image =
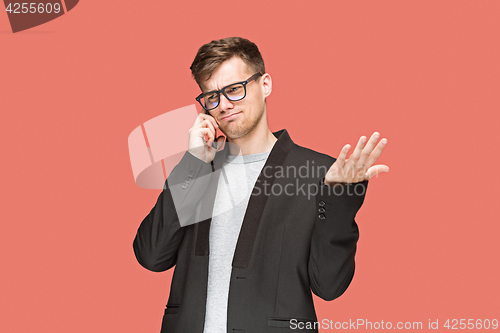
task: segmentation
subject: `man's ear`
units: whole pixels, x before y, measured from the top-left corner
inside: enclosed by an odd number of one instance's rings
[[[272,80],[271,76],[267,73],[265,73],[261,78],[261,86],[263,90],[264,99],[265,98],[266,98],[271,94],[272,90]]]

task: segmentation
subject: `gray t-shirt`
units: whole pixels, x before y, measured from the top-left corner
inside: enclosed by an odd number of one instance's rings
[[[268,157],[270,152],[248,155],[228,155],[220,176],[214,204],[209,236],[209,263],[204,333],[227,333],[227,307],[229,288],[233,257],[237,241],[250,196],[257,179]]]

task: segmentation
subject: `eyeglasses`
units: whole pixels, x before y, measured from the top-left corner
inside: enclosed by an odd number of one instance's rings
[[[246,97],[246,85],[257,78],[263,74],[257,72],[245,81],[237,82],[227,86],[217,91],[213,91],[205,93],[200,94],[196,99],[206,111],[214,109],[219,105],[220,101],[220,96],[221,92],[229,101],[237,101],[241,100]]]

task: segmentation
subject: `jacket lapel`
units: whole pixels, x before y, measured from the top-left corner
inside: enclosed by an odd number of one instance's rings
[[[261,217],[268,199],[265,190],[265,186],[270,189],[275,180],[275,168],[282,165],[294,143],[289,136],[286,130],[281,130],[272,134],[278,139],[273,147],[263,168],[266,172],[260,173],[252,193],[258,193],[258,195],[251,195],[249,200],[236,246],[232,264],[233,267],[244,268],[248,266]],[[209,236],[211,217],[197,224],[197,235],[195,249],[195,255],[202,256],[207,256],[209,251]],[[214,169],[219,171],[228,153],[228,144],[221,154],[217,154],[214,160]],[[217,186],[211,186],[208,188],[216,191]],[[213,177],[213,181],[218,181],[218,177]],[[215,199],[215,195],[207,195]]]

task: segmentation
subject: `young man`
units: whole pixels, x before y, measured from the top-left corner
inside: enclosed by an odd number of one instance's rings
[[[374,164],[387,142],[385,138],[377,144],[379,135],[375,132],[368,141],[362,136],[348,160],[349,145],[344,146],[338,159],[295,145],[286,130],[272,133],[268,127],[266,101],[272,90],[271,76],[266,71],[257,45],[243,38],[232,37],[210,42],[200,48],[190,69],[202,92],[197,98],[205,112],[199,114],[189,133],[188,150],[169,176],[155,206],[140,225],[133,245],[138,262],[151,271],[164,271],[176,265],[161,331],[165,333],[285,332],[301,327],[303,332],[317,332],[318,326],[311,291],[323,299],[332,300],[340,296],[347,288],[354,274],[354,259],[358,237],[358,229],[354,218],[363,202],[368,180],[379,172],[388,170],[387,166]],[[224,136],[216,137],[217,128],[227,136],[223,150]]]

